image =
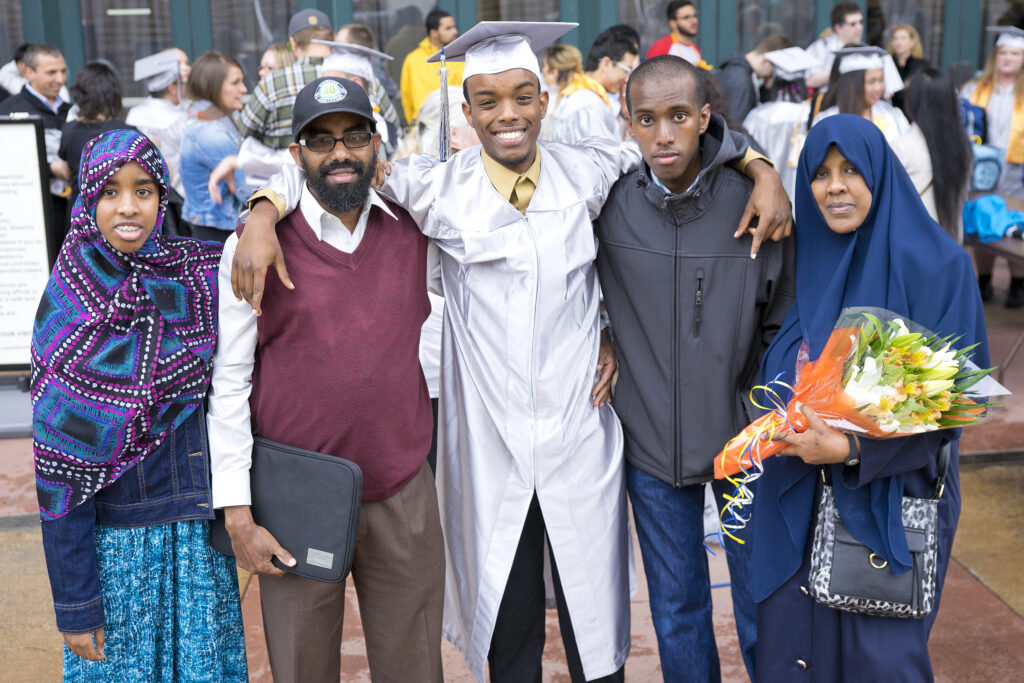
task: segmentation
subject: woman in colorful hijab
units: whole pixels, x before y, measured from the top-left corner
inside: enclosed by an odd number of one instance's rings
[[[157,681],[197,677],[206,680],[246,680],[244,644],[234,560],[211,551],[206,520],[213,516],[208,483],[205,426],[201,406],[209,384],[216,333],[216,279],[220,248],[215,245],[160,234],[169,194],[166,163],[153,143],[137,131],[115,130],[92,139],[83,151],[79,197],[73,209],[70,228],[36,314],[32,347],[33,450],[44,547],[58,627],[65,639],[64,681],[122,680]]]
[[[960,430],[950,429],[887,440],[859,439],[860,461],[855,463],[845,435],[819,423],[814,429],[786,440],[793,444],[785,457],[767,459],[754,502],[754,597],[759,602],[756,680],[788,680],[801,670],[812,670],[814,681],[869,680],[931,680],[927,640],[936,612],[922,619],[895,619],[842,612],[815,602],[807,593],[810,545],[820,484],[819,464],[829,468],[838,512],[851,533],[901,573],[911,567],[900,507],[902,496],[930,498],[936,484],[938,455],[945,442],[951,442],[951,465],[938,509],[938,593],[946,572],[960,508],[957,445]],[[806,344],[809,359],[817,359],[843,307],[872,306],[890,309],[942,335],[962,335],[958,347],[977,343],[973,358],[980,367],[987,367],[988,357],[983,311],[968,255],[928,214],[910,180],[875,125],[858,115],[834,115],[812,127],[799,160],[796,194],[796,302],[763,359],[762,379],[792,382],[799,349]]]

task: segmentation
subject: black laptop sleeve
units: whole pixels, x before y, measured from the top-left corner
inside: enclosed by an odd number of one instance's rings
[[[255,436],[250,470],[252,511],[255,523],[266,528],[296,560],[296,567],[287,567],[274,558],[274,564],[284,570],[310,579],[335,583],[344,580],[351,568],[358,525],[362,488],[362,472],[356,464],[345,459],[281,444]],[[210,544],[221,553],[234,556],[230,538],[224,526],[223,510],[219,510],[210,528]]]

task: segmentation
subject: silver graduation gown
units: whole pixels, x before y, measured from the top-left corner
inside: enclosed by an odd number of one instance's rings
[[[620,145],[588,140],[588,148],[541,143],[541,176],[525,217],[498,194],[485,173],[478,146],[462,151],[444,165],[422,155],[398,163],[384,189],[408,209],[425,234],[435,239],[441,253],[441,277],[447,306],[443,334],[438,451],[438,492],[447,545],[445,636],[461,650],[472,673],[481,681],[498,610],[530,503],[536,491],[558,568],[586,676],[594,679],[621,668],[629,651],[629,599],[634,581],[623,465],[621,427],[609,404],[597,409],[590,404],[600,339],[595,239],[591,225],[620,171]]]
[[[624,664],[630,648],[630,599],[635,583],[623,466],[621,426],[610,405],[595,409],[590,403],[600,341],[595,237],[591,226],[616,178],[640,162],[636,148],[591,138],[575,146],[541,142],[541,176],[525,217],[495,191],[483,168],[479,146],[463,150],[443,165],[432,156],[416,155],[396,162],[383,191],[397,200],[440,248],[440,272],[446,303],[442,345],[437,485],[446,545],[445,637],[460,649],[471,672],[483,682],[492,633],[527,511],[536,491],[558,569],[586,677],[590,679],[612,674]],[[302,177],[289,169],[288,184],[272,181],[272,188],[294,201]]]
[[[614,111],[595,92],[588,90],[579,90],[569,95],[558,98],[554,111],[549,113],[553,120],[550,140],[570,144],[575,144],[588,137],[600,137],[616,143],[619,139],[619,126]]]

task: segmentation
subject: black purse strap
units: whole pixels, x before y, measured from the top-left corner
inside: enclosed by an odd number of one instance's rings
[[[950,466],[952,442],[946,441],[940,450],[937,469],[937,479],[933,494],[933,499],[939,499],[943,495],[945,482]]]
[[[933,499],[940,499],[944,492],[945,481],[949,471],[951,455],[952,442],[946,441],[940,450],[938,459],[936,484],[933,490]],[[831,486],[832,484],[830,468],[822,464],[819,468],[821,479],[826,486]]]

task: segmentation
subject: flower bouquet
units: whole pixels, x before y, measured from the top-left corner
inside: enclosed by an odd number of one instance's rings
[[[747,485],[761,475],[761,461],[786,447],[786,443],[773,440],[782,435],[807,430],[807,421],[799,408],[809,404],[824,422],[835,429],[876,438],[888,438],[971,424],[983,419],[991,406],[986,397],[1006,393],[1006,389],[987,376],[993,369],[980,369],[969,360],[973,346],[955,348],[959,337],[942,337],[900,317],[891,311],[874,308],[845,308],[817,361],[808,361],[806,346],[798,354],[797,381],[791,386],[776,380],[751,392],[752,398],[759,389],[770,404],[768,413],[753,422],[726,444],[715,460],[715,479],[727,479],[737,487],[735,495],[726,495],[727,504],[722,513],[724,531],[742,528],[747,520],[738,512],[753,499]],[[786,404],[773,386],[792,390],[792,397]]]
[[[808,427],[799,407],[809,404],[827,424],[835,428],[877,438],[891,437],[971,424],[983,418],[990,404],[976,402],[977,391],[971,389],[993,369],[979,369],[968,360],[973,346],[955,349],[956,337],[941,337],[910,323],[917,331],[911,331],[906,322],[896,314],[879,309],[845,308],[818,361],[802,363],[789,403],[782,410],[774,399],[775,409],[750,424],[724,447],[715,460],[715,477],[720,479],[744,471],[787,446],[771,439],[783,434],[803,431]],[[777,393],[766,386],[767,394],[777,400]]]

